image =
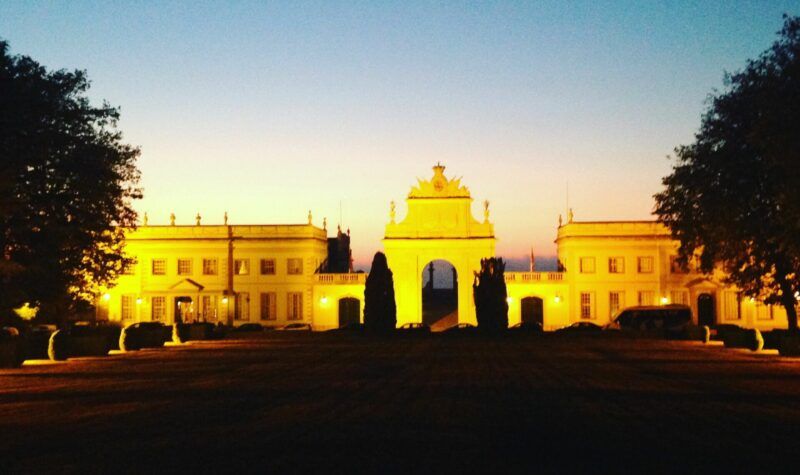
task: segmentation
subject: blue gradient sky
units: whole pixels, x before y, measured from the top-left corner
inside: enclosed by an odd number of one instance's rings
[[[404,198],[417,176],[427,177],[436,160],[448,166],[446,174],[462,176],[475,197],[474,214],[481,217],[480,202],[489,198],[501,256],[526,256],[531,245],[539,255],[553,254],[557,215],[564,212],[567,181],[576,219],[649,219],[661,177],[670,171],[668,156],[676,145],[692,140],[708,93],[721,85],[724,70],[735,70],[770,45],[781,26],[781,13],[800,14],[800,2],[488,2],[484,3],[370,2],[124,2],[35,2],[0,1],[0,37],[10,42],[12,52],[31,56],[50,68],[85,68],[93,82],[91,97],[120,106],[125,139],[142,147],[141,167],[146,198],[135,206],[150,213],[151,223],[166,223],[171,210],[187,225],[198,210],[207,222],[221,222],[224,209],[229,211],[232,223],[304,222],[311,208],[319,225],[324,215],[335,225],[342,202],[344,226],[352,228],[355,257],[363,263],[379,248],[390,200],[398,201],[398,218],[405,214]]]

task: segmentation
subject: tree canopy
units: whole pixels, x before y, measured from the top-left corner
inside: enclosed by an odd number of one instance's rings
[[[800,289],[800,18],[784,16],[784,24],[777,41],[756,59],[748,60],[743,70],[725,76],[725,90],[712,93],[693,143],[676,148],[676,163],[671,174],[663,179],[664,190],[656,195],[655,212],[680,242],[679,259],[684,264],[697,255],[700,270],[709,274],[717,265],[724,271],[729,282],[741,289],[744,294],[786,308],[790,329],[797,329],[796,294]]]
[[[98,107],[91,105],[87,95],[90,84],[84,71],[49,71],[29,57],[9,55],[7,42],[0,41],[0,251],[0,312],[4,313],[26,302],[40,307],[40,315],[57,319],[87,303],[100,286],[112,281],[129,262],[122,250],[123,228],[134,227],[137,215],[131,205],[133,200],[142,197],[138,187],[139,173],[135,164],[140,150],[122,142],[122,134],[117,128],[119,110],[104,103]]]

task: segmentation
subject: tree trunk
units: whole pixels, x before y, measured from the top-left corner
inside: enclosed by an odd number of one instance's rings
[[[788,322],[788,329],[790,333],[798,333],[798,324],[797,317],[796,302],[792,294],[789,299],[783,299],[783,305],[786,311],[787,318]]]

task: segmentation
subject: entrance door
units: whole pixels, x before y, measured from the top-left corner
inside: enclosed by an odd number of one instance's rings
[[[698,316],[698,325],[706,325],[711,326],[716,323],[715,308],[714,297],[710,294],[704,293],[699,295],[697,300]]]
[[[524,324],[537,324],[543,326],[543,299],[536,297],[526,297],[521,300],[521,322]]]
[[[194,306],[192,298],[187,296],[175,297],[174,318],[175,323],[188,323],[194,320]]]
[[[360,324],[360,302],[357,298],[347,297],[339,300],[339,327],[343,327],[352,324]]]

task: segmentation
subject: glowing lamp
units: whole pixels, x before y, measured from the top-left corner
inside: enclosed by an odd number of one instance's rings
[[[228,298],[227,297],[223,297],[222,299],[222,303],[225,304],[229,303],[228,302]]]
[[[751,298],[750,296],[749,301],[751,304],[755,302],[755,300],[752,296]]]
[[[105,293],[103,296],[103,300],[108,301],[110,300],[111,296],[109,293]]]
[[[664,305],[668,304],[669,301],[667,297],[661,297],[660,301],[662,305]]]
[[[556,303],[560,303],[561,301],[561,297],[560,295],[556,295],[554,298],[554,302]]]
[[[512,304],[514,300],[513,297],[507,297],[506,301],[507,301],[508,304]]]
[[[136,304],[139,305],[142,303],[142,299],[143,298],[139,297],[136,300]]]
[[[327,297],[323,295],[320,300],[320,303],[323,305],[327,304],[328,300],[328,298]]]

